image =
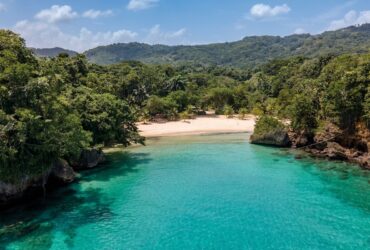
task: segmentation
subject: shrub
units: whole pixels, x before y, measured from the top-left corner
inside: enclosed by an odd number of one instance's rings
[[[251,113],[256,116],[262,116],[264,113],[262,109],[258,107],[255,107],[253,108]]]
[[[248,114],[248,110],[245,108],[241,108],[239,111],[239,116],[238,117],[239,119],[244,120],[247,114]]]
[[[281,122],[275,118],[270,116],[264,115],[265,116],[261,116],[257,121],[255,126],[254,133],[256,135],[261,135],[272,132],[278,131],[285,130],[285,125]]]
[[[232,118],[234,114],[234,111],[232,107],[228,105],[225,105],[223,109],[224,116],[225,114],[228,118]]]

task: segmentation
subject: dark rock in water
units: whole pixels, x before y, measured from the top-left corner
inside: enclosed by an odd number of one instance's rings
[[[360,156],[355,157],[350,159],[351,162],[358,164],[362,167],[366,169],[370,169],[370,154],[366,153],[368,154],[364,154]]]
[[[73,169],[68,163],[68,162],[62,159],[57,159],[53,164],[51,172],[51,177],[58,181],[62,183],[69,183],[74,181],[76,177],[76,174]]]
[[[0,208],[5,208],[11,205],[31,198],[36,197],[42,196],[45,192],[47,186],[59,186],[60,184],[64,184],[69,183],[75,180],[76,174],[72,168],[65,160],[59,159],[54,162],[50,167],[51,168],[45,170],[43,174],[36,176],[24,176],[15,182],[8,182],[0,181]]]
[[[277,131],[267,132],[263,134],[257,134],[259,135],[253,134],[250,138],[250,140],[252,144],[268,145],[272,146],[285,147],[289,147],[291,144],[288,134],[285,130],[279,130]]]
[[[92,149],[90,150],[84,150],[81,154],[79,159],[70,164],[66,161],[62,159],[57,160],[49,167],[51,168],[45,170],[44,173],[36,176],[31,176],[25,175],[15,182],[10,182],[0,181],[0,209],[6,208],[14,204],[28,199],[28,197],[35,197],[44,195],[47,187],[55,187],[75,181],[76,174],[73,168],[78,169],[87,169],[95,167],[106,159],[101,149]]]
[[[50,173],[50,170],[47,170],[43,175],[31,177],[32,176],[25,176],[19,180],[15,183],[11,182],[6,182],[0,181],[0,208],[7,206],[7,205],[16,201],[22,198],[27,190],[33,188],[33,189],[45,187],[48,177]]]
[[[73,161],[71,162],[71,166],[75,169],[81,170],[82,169],[87,169],[96,167],[96,166],[105,161],[105,157],[103,152],[99,149],[92,149],[88,150],[83,150],[80,155],[80,157],[77,161]]]

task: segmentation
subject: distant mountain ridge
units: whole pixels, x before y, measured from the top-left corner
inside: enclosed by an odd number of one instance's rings
[[[55,57],[63,53],[67,54],[70,56],[74,56],[78,54],[78,53],[74,51],[61,48],[57,47],[53,48],[31,48],[31,49],[36,56],[41,57]]]
[[[312,57],[324,54],[363,53],[369,52],[370,48],[370,24],[365,24],[360,26],[353,26],[335,31],[330,31],[317,35],[304,34],[298,35],[292,35],[284,37],[274,36],[251,36],[235,42],[204,45],[188,46],[179,46],[151,45],[139,43],[117,44],[102,46],[86,51],[85,53],[91,62],[99,64],[112,64],[127,60],[136,60],[148,63],[168,63],[172,64],[188,62],[192,63],[213,64],[226,66],[247,67],[251,67],[265,63],[272,59],[293,56],[301,56]]]
[[[328,54],[332,54],[336,55],[346,53],[366,53],[370,51],[370,24],[364,24],[360,26],[352,26],[334,31],[329,31],[316,35],[305,34],[285,36],[286,37],[274,36],[251,36],[235,42],[218,43],[205,45],[180,45],[176,46],[160,45],[150,45],[142,43],[122,43],[103,46],[88,50],[84,53],[91,62],[103,65],[112,64],[130,60],[139,61],[146,63],[163,64],[195,63],[202,64],[227,66],[242,67],[253,67],[267,62],[273,59],[295,56],[300,56],[311,57]],[[56,53],[58,48],[51,51],[41,51],[49,56]],[[36,54],[40,53],[39,49]]]

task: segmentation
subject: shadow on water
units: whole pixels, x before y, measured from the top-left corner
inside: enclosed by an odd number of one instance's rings
[[[323,192],[329,191],[335,198],[351,206],[359,209],[369,215],[370,215],[370,174],[368,170],[361,169],[359,166],[348,163],[331,161],[313,159],[311,158],[306,158],[302,160],[306,163],[304,166],[306,170],[315,175],[321,180],[324,185],[325,189]]]
[[[305,152],[293,150],[282,150],[272,153],[277,156],[288,157],[290,163],[299,162],[300,167],[307,173],[314,176],[320,180],[324,188],[321,192],[325,193],[330,192],[332,196],[344,203],[359,209],[369,215],[370,215],[370,171],[363,169],[357,165],[345,162],[337,161],[331,161],[326,159],[316,158],[311,156]]]
[[[325,159],[313,157],[307,153],[299,150],[287,149],[277,149],[263,146],[253,145],[251,149],[260,155],[264,155],[266,159],[271,158],[272,164],[265,164],[267,168],[280,168],[278,167],[297,169],[294,167],[298,167],[305,172],[297,171],[297,175],[304,173],[314,176],[314,179],[310,178],[304,180],[308,182],[303,183],[297,182],[296,185],[306,185],[307,188],[313,189],[309,186],[313,184],[319,195],[329,195],[343,203],[355,208],[368,215],[370,215],[370,171],[362,169],[362,168],[354,164],[338,161],[332,161]],[[315,181],[319,181],[321,185],[314,184]],[[302,178],[297,176],[297,179]]]
[[[116,153],[108,156],[108,162],[98,168],[82,172],[80,179],[75,183],[48,193],[45,199],[40,198],[34,200],[30,203],[15,207],[7,211],[1,212],[0,221],[0,249],[4,249],[12,243],[16,241],[20,249],[35,249],[39,250],[48,249],[52,246],[55,235],[55,233],[60,232],[68,237],[64,238],[64,242],[68,248],[72,248],[77,228],[89,224],[112,219],[115,215],[111,210],[110,205],[115,201],[103,195],[101,188],[90,188],[86,190],[80,191],[80,183],[93,180],[108,181],[117,176],[123,176],[129,173],[138,172],[137,167],[150,161],[147,154],[138,154],[125,152],[123,153]]]
[[[82,174],[81,180],[86,182],[91,181],[96,181],[105,182],[109,181],[113,178],[124,176],[131,173],[135,173],[139,171],[137,167],[147,164],[151,161],[149,154],[145,153],[134,153],[124,151],[126,152],[121,152],[113,153],[109,155],[107,161],[99,167],[97,168],[85,171]]]

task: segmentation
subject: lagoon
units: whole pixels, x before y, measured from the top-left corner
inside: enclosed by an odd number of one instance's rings
[[[150,139],[147,146],[136,146],[108,155],[109,161],[102,167],[89,171],[82,172],[79,181],[69,186],[48,194],[47,198],[2,214],[0,220],[0,249],[200,249],[361,249],[370,248],[370,173],[350,164],[312,159],[293,151],[248,144],[248,133],[231,134],[173,137]]]

